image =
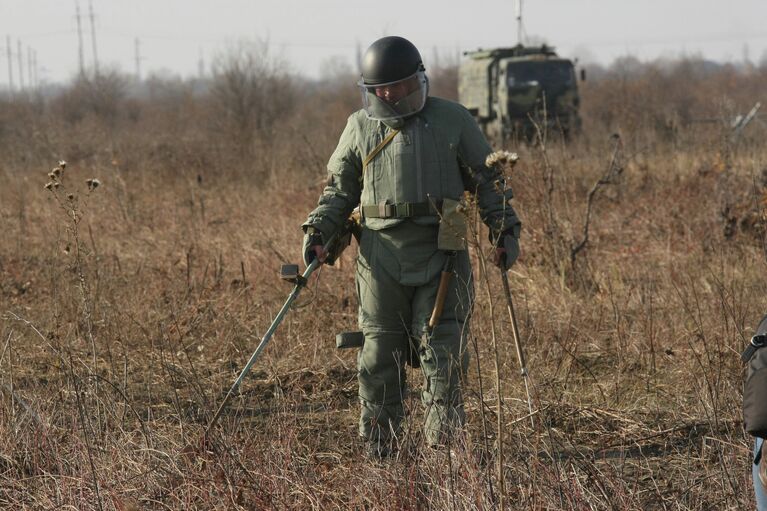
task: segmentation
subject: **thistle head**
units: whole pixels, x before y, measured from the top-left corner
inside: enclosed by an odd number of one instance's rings
[[[500,165],[505,167],[508,166],[512,168],[515,166],[519,159],[518,153],[503,150],[494,152],[488,155],[485,162],[486,166],[491,167],[496,165]]]

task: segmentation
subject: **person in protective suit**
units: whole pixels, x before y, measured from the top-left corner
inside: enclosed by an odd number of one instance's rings
[[[767,444],[763,443],[767,435],[767,316],[764,316],[757,326],[756,331],[742,355],[741,359],[748,367],[747,377],[744,385],[743,404],[744,427],[747,432],[755,438],[755,442],[753,454],[752,473],[754,491],[758,511],[767,511]]]
[[[446,250],[440,246],[440,221],[444,204],[454,204],[468,191],[476,195],[481,217],[489,227],[491,240],[496,244],[494,263],[507,270],[518,258],[520,222],[510,203],[512,191],[506,187],[502,171],[484,164],[492,150],[468,110],[457,103],[428,95],[428,81],[419,51],[409,40],[389,35],[374,42],[362,57],[360,82],[363,108],[351,115],[328,164],[328,181],[317,205],[304,224],[304,262],[308,265],[314,258],[325,259],[323,243],[342,227],[354,208],[360,206],[362,227],[356,269],[356,279],[359,302],[359,322],[365,341],[358,355],[359,396],[361,403],[359,434],[368,444],[370,454],[384,457],[391,453],[404,416],[405,363],[414,352],[424,374],[425,438],[429,446],[446,445],[454,431],[465,423],[460,381],[468,368],[467,335],[473,296],[472,272],[467,250]],[[432,328],[428,325],[442,273],[449,257],[452,275],[440,322]]]
[[[767,457],[767,450],[764,444],[764,438],[760,437],[756,437],[754,452],[754,461],[752,464],[752,475],[754,490],[757,506],[757,511],[767,511]]]

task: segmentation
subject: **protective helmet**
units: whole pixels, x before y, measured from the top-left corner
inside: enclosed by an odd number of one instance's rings
[[[361,90],[363,106],[369,118],[384,121],[400,121],[418,112],[424,107],[428,93],[428,81],[419,51],[411,42],[401,37],[387,36],[376,41],[368,48],[363,57],[361,65],[362,74],[358,84]]]

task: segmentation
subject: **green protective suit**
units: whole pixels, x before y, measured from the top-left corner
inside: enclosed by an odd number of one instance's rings
[[[338,229],[358,204],[362,206],[363,216],[356,279],[359,298],[359,322],[364,335],[364,344],[358,355],[359,394],[361,402],[360,436],[375,442],[387,439],[398,432],[404,413],[402,402],[405,392],[405,362],[412,342],[418,352],[425,381],[423,400],[426,407],[425,435],[429,445],[443,444],[452,430],[465,422],[460,383],[468,365],[467,336],[473,297],[472,273],[467,252],[458,252],[442,317],[433,332],[428,332],[428,323],[435,301],[441,271],[447,255],[437,247],[439,216],[422,208],[387,208],[383,205],[438,204],[441,199],[460,199],[466,190],[476,194],[482,218],[495,233],[512,232],[518,237],[519,221],[510,203],[511,191],[503,186],[503,176],[495,169],[485,167],[484,162],[491,149],[469,112],[459,104],[430,96],[421,112],[406,120],[399,133],[369,162],[363,173],[363,162],[392,130],[384,122],[368,119],[363,110],[352,114],[328,165],[328,182],[316,208],[304,223],[320,231],[325,239]]]

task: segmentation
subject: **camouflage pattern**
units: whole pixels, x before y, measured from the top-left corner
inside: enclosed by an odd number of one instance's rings
[[[538,47],[526,47],[520,46],[465,53],[468,57],[459,68],[459,99],[476,117],[486,135],[492,139],[503,140],[514,133],[530,137],[533,130],[531,116],[543,125],[557,130],[561,129],[567,134],[580,128],[580,119],[578,111],[579,101],[576,78],[572,61],[557,56],[552,47],[544,46]]]
[[[372,441],[386,440],[399,430],[403,414],[402,400],[405,390],[404,362],[412,339],[417,342],[421,366],[426,384],[422,399],[427,408],[426,433],[429,444],[441,443],[453,427],[464,424],[460,384],[468,360],[465,343],[473,293],[470,265],[467,252],[459,252],[456,258],[455,272],[441,321],[431,334],[426,331],[446,256],[438,247],[439,218],[435,214],[405,218],[363,218],[356,278],[359,300],[359,323],[364,335],[364,343],[358,358],[359,395],[361,400],[360,435]],[[356,205],[416,203],[446,199],[460,200],[466,189],[476,193],[481,217],[495,232],[518,231],[519,221],[510,203],[511,192],[498,185],[503,178],[498,170],[483,165],[491,150],[470,113],[458,103],[430,97],[422,111],[406,121],[400,132],[384,147],[363,172],[362,162],[391,131],[384,122],[369,119],[362,110],[351,115],[328,165],[328,181],[316,209],[310,213],[303,227],[313,226],[326,238],[338,229]]]

